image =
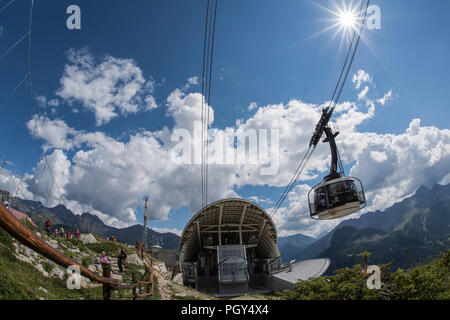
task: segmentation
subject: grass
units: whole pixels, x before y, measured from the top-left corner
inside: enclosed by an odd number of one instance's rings
[[[0,227],[0,300],[34,300],[42,298],[49,300],[65,300],[94,299],[92,300],[102,299],[102,287],[89,288],[76,290],[71,290],[67,288],[66,281],[55,278],[49,278],[45,277],[32,265],[17,259],[13,253],[14,251],[13,238]],[[50,270],[52,266],[45,262],[40,262],[46,271]],[[46,289],[47,293],[39,289],[41,287]]]

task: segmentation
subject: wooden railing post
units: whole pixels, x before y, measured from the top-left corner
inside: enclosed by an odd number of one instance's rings
[[[136,285],[132,288],[132,292],[133,300],[137,299]],[[132,284],[136,284],[137,283],[136,274],[133,272],[131,276],[132,276]]]
[[[146,291],[149,295],[152,291],[151,290],[153,289],[153,285],[152,272],[151,273],[149,270],[147,279],[148,285],[147,283],[146,289],[147,289]]]
[[[111,298],[111,286],[107,283],[103,283],[103,299],[106,300],[110,300]],[[103,264],[103,277],[107,278],[111,278],[111,267],[109,264],[105,264],[104,266]]]

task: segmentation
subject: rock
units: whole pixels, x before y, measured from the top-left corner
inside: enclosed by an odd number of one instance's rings
[[[43,264],[37,264],[36,269],[45,277],[49,277],[49,275],[47,271],[45,271],[42,265]]]
[[[84,288],[88,288],[90,285],[91,281],[87,278],[83,276],[81,276],[81,287]]]
[[[42,236],[40,232],[37,232],[36,235],[41,238]]]
[[[128,255],[127,260],[126,258],[126,263],[132,264],[140,266],[143,266],[144,264],[141,258],[135,253]]]
[[[160,273],[165,274],[163,273],[167,273],[167,271],[168,271],[164,262],[160,262],[156,264],[156,266]]]
[[[96,268],[98,273],[102,274],[103,273],[103,269],[101,265],[100,264],[96,264],[94,265]]]
[[[18,253],[31,258],[34,259],[35,259],[39,256],[34,251],[23,245],[19,245],[17,250],[18,252]]]
[[[75,248],[73,249],[69,249],[70,252],[77,254],[81,253],[80,252],[79,248]]]
[[[84,244],[97,243],[97,241],[95,237],[91,234],[84,234],[80,235],[80,241]]]
[[[179,274],[176,274],[172,281],[179,284],[183,285],[183,278],[182,273],[177,273]]]
[[[97,268],[93,265],[89,265],[88,269],[93,272],[97,272]]]
[[[42,287],[39,287],[38,290],[40,290],[44,292],[46,294],[48,294],[48,290]]]
[[[40,297],[39,300],[47,300],[43,297]]]
[[[33,258],[25,256],[21,254],[16,254],[18,255],[15,255],[18,260],[31,264],[34,264],[35,260]]]
[[[50,275],[53,277],[56,277],[62,280],[64,279],[65,272],[60,268],[58,267],[54,267],[56,268],[53,268],[51,272],[50,271]]]
[[[52,247],[52,248],[57,249],[58,249],[58,242],[56,240],[52,239],[51,239],[47,241],[44,241]]]

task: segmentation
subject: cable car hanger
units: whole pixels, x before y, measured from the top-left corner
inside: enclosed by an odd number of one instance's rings
[[[338,151],[335,139],[339,131],[333,133],[328,123],[332,113],[326,108],[323,110],[321,118],[316,126],[316,130],[311,139],[310,146],[316,146],[319,141],[321,136],[325,134],[324,143],[329,143],[331,155],[331,162],[329,174],[323,178],[323,181],[311,189],[308,194],[308,199],[310,214],[311,218],[317,220],[326,220],[340,218],[356,212],[365,207],[366,201],[363,187],[361,182],[358,178],[352,177],[346,177],[342,169],[338,173],[338,161],[340,162]]]

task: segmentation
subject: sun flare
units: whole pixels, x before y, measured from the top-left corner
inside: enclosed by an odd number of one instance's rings
[[[343,26],[347,28],[353,28],[355,27],[357,22],[357,18],[354,12],[346,11],[348,12],[343,12],[339,14],[339,23]]]

